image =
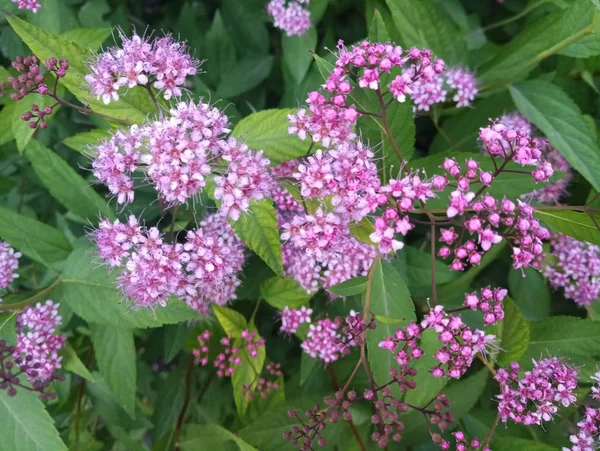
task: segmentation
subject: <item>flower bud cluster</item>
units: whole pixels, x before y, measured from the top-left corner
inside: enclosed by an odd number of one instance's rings
[[[527,425],[535,424],[540,425],[545,421],[551,421],[557,412],[560,405],[567,407],[577,402],[574,391],[577,387],[576,379],[579,371],[555,357],[533,361],[533,369],[524,373],[523,377],[519,377],[520,366],[514,361],[507,370],[502,368],[498,370],[495,379],[500,385],[500,394],[496,396],[500,400],[498,410],[501,420],[505,423],[510,419],[516,423],[521,423]]]
[[[118,102],[121,88],[131,88],[137,85],[150,87],[150,83],[155,88],[162,91],[165,99],[182,96],[181,88],[184,84],[187,77],[196,74],[201,62],[191,57],[186,44],[176,41],[170,34],[160,38],[151,38],[134,34],[130,39],[120,30],[119,35],[122,42],[121,47],[112,47],[96,56],[88,64],[90,72],[85,78],[91,93],[106,104],[113,100]]]
[[[218,215],[209,216],[198,229],[187,232],[185,243],[167,244],[158,229],[141,227],[134,216],[129,217],[127,224],[116,221],[102,220],[98,228],[91,235],[97,246],[101,259],[111,267],[123,268],[117,276],[118,285],[125,297],[131,300],[134,308],[154,308],[159,305],[165,306],[170,295],[178,295],[197,311],[205,314],[210,303],[224,304],[235,297],[235,290],[239,284],[237,275],[241,270],[244,260],[243,247],[226,220]]]
[[[208,343],[210,339],[211,335],[210,330],[206,330],[197,336],[198,348],[193,349],[192,353],[194,357],[194,361],[196,365],[205,366],[208,364],[208,358],[209,348]]]
[[[588,306],[600,297],[600,247],[586,242],[582,242],[562,234],[557,234],[552,237],[551,246],[551,255],[544,269],[544,274],[554,289],[563,289],[565,298],[574,300],[580,306]]]
[[[489,447],[485,446],[482,449],[482,444],[480,440],[474,437],[470,440],[467,439],[463,431],[456,431],[451,434],[455,439],[455,451],[475,451],[479,450],[484,451],[492,451]],[[447,440],[442,439],[439,443],[440,448],[443,450],[451,450],[451,443]]]
[[[308,4],[310,0],[271,0],[267,6],[267,12],[273,19],[275,27],[285,31],[287,36],[303,35],[311,28],[310,11],[301,4]]]
[[[19,101],[29,94],[37,92],[42,95],[53,95],[47,86],[44,81],[44,77],[41,73],[39,60],[34,54],[26,57],[18,56],[11,66],[19,72],[18,77],[9,77],[8,82],[16,92],[11,94],[11,99]],[[49,127],[45,117],[53,113],[53,109],[60,103],[57,103],[51,106],[43,108],[36,104],[32,104],[31,111],[24,112],[20,119],[29,123],[29,127],[35,130],[38,126],[44,129]],[[69,68],[69,64],[67,60],[63,59],[59,61],[55,58],[50,58],[44,63],[47,70],[54,73],[57,79],[64,77]]]
[[[280,389],[280,384],[276,381],[283,376],[283,372],[281,370],[281,364],[270,362],[266,366],[262,374],[257,376],[257,380],[254,388],[253,389],[254,382],[247,382],[242,385],[242,396],[246,397],[249,401],[252,401],[257,393],[261,399],[265,399],[272,393]]]

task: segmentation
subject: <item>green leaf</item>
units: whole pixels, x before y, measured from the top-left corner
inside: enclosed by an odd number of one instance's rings
[[[261,374],[266,358],[266,346],[259,346],[256,357],[251,357],[247,347],[241,346],[242,342],[242,338],[236,339],[236,347],[240,348],[241,363],[236,368],[232,375],[231,380],[236,408],[239,416],[243,417],[247,410],[250,402],[247,396],[242,395],[244,384],[249,383],[251,390],[255,390],[259,382],[257,375]],[[256,332],[254,325],[250,325],[250,330]]]
[[[313,53],[312,56],[316,63],[317,67],[323,78],[323,80],[326,80],[332,72],[334,68],[334,64],[326,60],[315,53]]]
[[[317,30],[313,27],[308,30],[303,36],[288,36],[282,33],[282,44],[283,62],[293,78],[298,85],[303,79],[308,71],[313,59],[311,53],[315,50],[317,43]]]
[[[242,215],[239,220],[232,223],[232,227],[240,239],[252,250],[278,275],[283,276],[283,268],[281,251],[279,233],[273,202],[265,199],[251,204],[250,211]]]
[[[65,39],[77,44],[82,47],[93,51],[97,51],[111,34],[111,28],[75,28],[67,31],[61,34],[61,38]]]
[[[393,353],[385,349],[379,348],[379,343],[385,338],[393,335],[397,328],[405,326],[410,320],[416,320],[414,308],[410,294],[403,281],[402,277],[390,263],[378,257],[374,261],[369,274],[371,281],[364,296],[370,303],[370,311],[377,315],[376,323],[377,327],[373,330],[367,331],[367,344],[369,364],[376,382],[382,385],[388,382],[390,378],[390,370],[397,366]],[[399,395],[399,391],[394,387],[394,391]]]
[[[0,443],[0,451],[66,451],[67,448],[61,439],[52,419],[35,393],[20,388],[17,396],[9,397],[6,390],[0,390],[0,422],[2,426],[2,439]]]
[[[464,61],[467,54],[466,44],[458,27],[448,19],[446,15],[442,14],[431,0],[385,0],[391,12],[396,27],[402,38],[403,47],[414,47],[431,49],[434,56],[444,59],[448,63],[453,65]]]
[[[559,52],[560,55],[568,56],[574,58],[588,58],[594,56],[600,55],[600,21],[597,20],[595,24],[593,33],[582,38],[582,39]]]
[[[184,428],[183,437],[180,445],[183,450],[195,451],[201,449],[227,449],[224,444],[228,442],[233,442],[240,451],[257,451],[255,448],[231,432],[216,424],[208,424],[204,425],[191,425]]]
[[[508,283],[510,295],[514,302],[519,308],[524,318],[531,321],[537,321],[545,319],[550,315],[551,301],[551,294],[545,279],[536,268],[526,268],[521,271],[510,271],[508,277]]]
[[[10,345],[16,345],[16,316],[19,312],[0,312],[0,340],[4,340]]]
[[[270,109],[251,114],[240,121],[236,126],[232,132],[232,136],[242,139],[250,148],[258,150],[263,150],[266,156],[270,158],[272,165],[277,165],[285,161],[295,159],[306,155],[309,147],[310,143],[305,141],[300,140],[297,136],[293,136],[288,133],[288,114],[294,114],[298,111],[294,109]]]
[[[272,306],[282,311],[285,307],[294,308],[298,308],[307,305],[313,295],[309,293],[294,279],[290,277],[281,278],[279,277],[272,277],[264,282],[260,288],[260,296],[264,299]]]
[[[154,310],[146,309],[141,309],[134,311],[127,305],[124,298],[116,287],[115,273],[109,274],[106,269],[93,261],[94,257],[92,248],[76,249],[68,258],[65,267],[61,284],[56,291],[55,298],[64,302],[80,317],[91,323],[109,326],[128,328],[138,328],[159,327],[165,324],[171,324],[200,319],[201,315],[189,307],[183,302],[173,297],[168,300],[166,307],[158,307]]]
[[[35,140],[32,140],[27,147],[26,155],[31,163],[36,174],[40,180],[48,189],[54,198],[76,215],[87,219],[93,223],[97,223],[99,214],[112,220],[116,218],[115,214],[103,198],[92,189],[87,182],[62,159],[58,155]]]
[[[402,278],[392,264],[378,257],[373,263],[372,274],[370,309],[375,315],[397,320],[415,320],[415,308],[409,291],[404,283]]]
[[[135,418],[136,387],[137,380],[136,355],[133,333],[131,329],[120,327],[113,327],[96,324],[91,324],[90,330],[96,359],[100,372],[114,396],[116,400],[131,418]]]
[[[64,347],[59,354],[63,357],[61,362],[62,366],[65,370],[70,371],[95,384],[95,379],[80,359],[75,351],[72,347],[68,341]]]
[[[166,362],[171,362],[184,347],[188,331],[188,327],[184,322],[179,324],[167,326],[163,329],[165,333],[164,338],[164,356]]]
[[[66,75],[60,82],[83,103],[88,104],[96,112],[109,115],[116,118],[129,120],[135,123],[141,123],[145,121],[148,114],[156,110],[149,95],[143,87],[136,87],[129,90],[126,96],[122,97],[118,102],[112,102],[105,106],[101,100],[91,99],[91,94],[84,88],[84,77],[89,71],[85,63],[86,59],[90,57],[90,53],[77,44],[54,34],[38,28],[15,16],[9,15],[7,19],[10,25],[38,58],[43,61],[51,57],[63,58],[68,59],[70,67]]]
[[[600,166],[600,148],[586,124],[577,105],[571,99],[561,88],[546,81],[540,80],[519,83],[510,87],[510,91],[517,108],[523,114],[540,129],[554,147],[563,155],[570,165],[589,181],[596,190],[600,190],[600,173],[594,169]]]
[[[0,237],[28,257],[46,266],[56,269],[60,269],[64,260],[68,257],[71,251],[71,246],[63,234],[58,230],[50,226],[25,216],[20,215],[0,206]]]
[[[538,359],[542,356],[546,355],[572,357],[572,358],[596,356],[600,355],[600,322],[565,316],[557,316],[530,323],[530,338],[529,345],[520,362],[531,367],[531,359]]]
[[[514,302],[509,297],[505,297],[503,304],[504,312],[505,316],[503,320],[496,324],[493,334],[500,340],[499,345],[502,350],[496,357],[497,364],[503,367],[507,366],[512,362],[518,361],[528,347],[530,334],[529,323],[523,316]]]
[[[369,41],[373,42],[377,42],[384,43],[390,41],[390,37],[386,28],[386,26],[380,12],[376,9],[374,12],[372,21],[369,29],[368,34]]]
[[[237,338],[241,336],[241,332],[248,329],[248,325],[246,320],[242,314],[232,309],[213,304],[212,306],[216,317],[219,323],[226,333],[231,335]]]
[[[152,418],[153,427],[152,432],[153,442],[157,442],[170,431],[174,429],[179,415],[183,406],[185,397],[185,384],[181,382],[185,380],[185,375],[182,371],[174,370],[169,373],[166,379],[159,380],[156,392],[156,400],[154,404],[154,412]]]
[[[270,74],[273,62],[273,57],[269,55],[265,56],[255,56],[244,59],[240,61],[227,73],[225,73],[217,88],[217,96],[224,98],[232,98],[244,93],[254,88],[264,81]]]
[[[64,139],[63,143],[74,150],[83,154],[86,154],[90,146],[98,144],[102,140],[110,136],[110,130],[104,129],[96,129],[89,131],[80,133],[70,137]]]
[[[535,440],[532,440],[514,437],[500,437],[493,440],[491,446],[494,451],[512,451],[516,450],[523,451],[558,451],[561,449]]]
[[[221,78],[225,75],[235,70],[236,54],[234,45],[230,35],[225,28],[220,11],[216,11],[212,24],[206,35],[204,50],[204,54],[208,60],[204,63],[206,70],[206,77],[210,86],[217,86]]]
[[[501,117],[504,113],[515,109],[511,97],[503,93],[481,99],[476,99],[473,108],[464,108],[455,116],[449,118],[444,121],[440,133],[436,134],[435,138],[429,150],[430,154],[446,152],[449,155],[455,152],[468,152],[480,153],[480,143],[477,139],[480,132],[480,128],[488,126],[491,118]]]
[[[451,404],[450,409],[452,411],[455,421],[458,421],[466,415],[475,405],[481,396],[485,388],[490,374],[488,368],[483,368],[476,373],[472,375],[450,383],[444,391]]]
[[[528,27],[502,48],[494,58],[479,69],[479,82],[481,86],[480,90],[495,87],[507,86],[511,81],[525,75],[541,61],[582,39],[593,31],[597,15],[592,4],[589,0],[577,0],[565,11],[558,11],[544,17]]]
[[[406,257],[406,265],[402,272],[406,273],[406,279],[408,287],[412,292],[413,289],[424,288],[431,289],[431,254],[411,246],[405,246],[401,252],[405,253]],[[436,275],[436,285],[445,284],[457,278],[461,274],[450,270],[448,264],[441,261],[434,259]],[[400,262],[399,258],[397,261]]]
[[[305,384],[308,379],[317,365],[317,359],[310,357],[307,353],[302,353],[301,358],[300,377],[300,381],[299,383],[301,386]]]
[[[600,231],[590,216],[586,213],[577,212],[568,210],[536,210],[536,216],[547,225],[557,230],[557,231],[581,241],[586,241],[595,244],[600,244]],[[595,221],[600,221],[600,218]]]
[[[340,296],[350,296],[360,294],[364,292],[367,288],[368,278],[363,276],[358,276],[333,286],[327,288],[327,290],[331,292]]]

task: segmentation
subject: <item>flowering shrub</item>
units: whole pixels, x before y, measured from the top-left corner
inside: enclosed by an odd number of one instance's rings
[[[598,5],[590,0],[564,2],[389,0],[275,0],[200,2],[73,2],[4,1],[0,39],[0,409],[3,450],[153,449],[330,450],[589,451],[600,449],[600,147],[597,139]]]

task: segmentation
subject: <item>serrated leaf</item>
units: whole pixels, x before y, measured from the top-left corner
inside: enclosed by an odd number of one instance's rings
[[[6,390],[0,390],[0,422],[2,426],[2,439],[0,443],[0,451],[66,451],[67,448],[61,439],[52,419],[39,399],[36,393],[21,389],[16,396],[9,397]]]
[[[528,347],[530,334],[529,323],[523,316],[514,302],[508,296],[502,301],[505,316],[503,320],[497,323],[492,334],[496,335],[497,339],[500,340],[498,344],[501,349],[500,353],[496,357],[496,363],[503,367],[508,366],[512,362],[518,361]]]
[[[370,309],[374,314],[388,318],[400,320],[415,320],[415,308],[411,298],[410,292],[404,283],[402,278],[392,264],[380,258],[376,258],[373,263],[372,274]]]
[[[141,309],[134,311],[130,308],[116,286],[115,274],[109,274],[104,267],[99,265],[93,261],[95,257],[93,248],[76,249],[66,261],[62,280],[54,296],[58,300],[64,301],[76,314],[90,323],[127,328],[138,328],[159,327],[165,324],[171,324],[200,319],[201,315],[189,307],[183,302],[173,297],[168,300],[166,307],[158,307],[153,311],[149,309]]]
[[[541,61],[546,58],[577,42],[592,32],[597,15],[592,4],[589,0],[577,0],[565,11],[558,11],[544,17],[526,28],[509,43],[503,47],[494,58],[479,69],[479,82],[482,89],[505,86],[513,80],[525,75]]]
[[[581,241],[586,241],[595,244],[600,245],[600,231],[594,222],[588,214],[567,210],[536,210],[535,214],[539,219],[547,225],[555,229],[559,232]],[[595,221],[600,223],[600,217]]]
[[[188,329],[187,325],[183,323],[167,326],[163,329],[165,333],[164,338],[164,357],[166,362],[171,362],[183,348],[187,337]]]
[[[396,27],[402,38],[402,43],[405,48],[414,47],[431,49],[434,56],[444,59],[447,63],[454,64],[463,62],[467,53],[466,44],[460,31],[446,16],[440,12],[431,0],[386,0]]]
[[[380,12],[376,9],[374,12],[372,21],[369,29],[368,34],[369,41],[374,42],[387,43],[385,42],[391,41],[384,21]]]
[[[227,73],[222,78],[216,90],[218,96],[224,98],[232,98],[244,93],[254,88],[264,81],[270,73],[273,63],[273,57],[269,55],[265,56],[254,56],[246,58],[240,61]]]
[[[207,59],[205,63],[207,80],[212,87],[217,86],[221,78],[226,74],[234,70],[236,59],[236,54],[234,45],[231,39],[231,34],[227,32],[220,11],[216,11],[212,24],[206,35],[204,49],[204,53]]]
[[[559,451],[560,448],[552,446],[551,445],[534,440],[525,439],[516,437],[500,437],[493,440],[491,446],[494,451],[512,451],[516,450],[523,451]]]
[[[313,27],[308,30],[303,36],[289,36],[282,34],[282,41],[283,61],[285,66],[297,84],[301,82],[307,73],[313,59],[310,53],[315,51],[317,43],[317,30]]]
[[[166,379],[159,380],[156,392],[156,400],[154,404],[154,411],[152,419],[154,426],[152,430],[152,438],[155,443],[159,441],[165,434],[174,429],[179,415],[183,406],[185,397],[185,384],[181,382],[185,380],[185,374],[181,371],[176,369],[169,374]]]
[[[272,165],[277,165],[285,161],[295,159],[306,155],[310,142],[300,140],[297,136],[293,136],[288,133],[288,114],[294,114],[298,111],[294,109],[270,109],[251,114],[240,121],[232,131],[232,136],[242,139],[250,148],[258,150],[263,150],[265,155],[270,159]]]
[[[115,214],[103,198],[92,189],[87,182],[60,157],[34,139],[29,144],[25,153],[39,179],[47,188],[55,199],[72,212],[77,215],[88,220],[93,223],[97,223],[99,214],[112,220],[116,218]]]
[[[595,168],[600,167],[600,148],[583,119],[579,108],[561,88],[541,79],[519,83],[510,87],[510,91],[514,101],[519,110],[523,114],[543,132],[550,142],[565,158],[573,168],[589,181],[596,190],[600,190],[600,174]]]
[[[63,349],[62,348],[60,354],[62,358],[61,364],[64,369],[78,375],[92,383],[95,383],[95,379],[80,359],[75,351],[70,344],[67,342]]]
[[[26,102],[17,102],[13,110],[12,125],[12,131],[19,153],[23,153],[28,144],[32,138],[36,130],[30,127],[30,121],[23,121],[21,118],[22,114],[31,110],[31,104],[37,104],[41,110],[53,104],[54,100],[47,96],[43,96],[40,94],[29,94]]]
[[[530,338],[529,345],[520,361],[526,369],[531,367],[531,359],[537,359],[549,355],[570,357],[574,358],[596,356],[600,355],[600,322],[565,316],[557,316],[530,323]]]
[[[249,327],[243,315],[232,309],[213,304],[213,310],[219,323],[226,333],[231,335],[236,338],[241,336],[241,332]]]
[[[108,105],[104,105],[102,101],[93,99],[89,92],[84,87],[84,77],[89,71],[84,61],[89,58],[90,53],[77,44],[54,34],[38,28],[15,16],[8,14],[7,19],[10,25],[37,57],[42,61],[52,57],[68,59],[70,67],[65,77],[61,78],[61,83],[83,103],[88,104],[96,112],[109,115],[114,118],[129,120],[135,123],[141,123],[145,121],[148,113],[156,110],[149,95],[143,87],[136,87],[129,90],[126,96],[122,97],[118,102],[112,102]]]
[[[331,292],[340,296],[350,296],[360,294],[364,292],[367,288],[368,278],[363,276],[358,276],[335,285],[327,288],[327,290]]]
[[[135,418],[135,408],[137,375],[136,364],[136,356],[133,333],[131,329],[120,327],[105,326],[97,324],[91,324],[90,329],[96,360],[99,370],[115,398],[131,418]]]
[[[551,296],[549,288],[544,278],[537,269],[531,268],[526,268],[521,271],[509,271],[508,281],[509,292],[513,300],[520,310],[524,318],[531,321],[537,321],[542,320],[550,315],[551,301]]]
[[[71,252],[71,245],[62,233],[58,230],[50,226],[25,216],[16,213],[0,206],[0,237],[28,257],[46,266],[56,269],[61,269],[63,261],[68,257]]]
[[[216,424],[207,424],[205,425],[193,425],[187,426],[184,430],[183,437],[180,445],[183,450],[195,451],[201,449],[226,449],[225,442],[233,442],[240,451],[258,451],[254,447],[250,445],[235,434],[225,429],[221,426]]]
[[[89,146],[98,144],[102,140],[106,138],[110,135],[110,130],[104,129],[95,129],[90,131],[86,132],[79,133],[73,136],[64,139],[63,143],[74,150],[83,154],[87,154]]]
[[[111,28],[75,28],[65,32],[60,35],[62,38],[73,42],[86,49],[97,51],[111,34]]]
[[[272,306],[282,311],[285,307],[294,308],[298,308],[307,305],[313,295],[308,293],[295,279],[288,277],[283,278],[277,277],[272,277],[264,282],[260,288],[260,296],[264,299]]]
[[[283,276],[283,269],[279,230],[272,201],[264,199],[260,201],[252,203],[249,211],[241,216],[238,220],[232,223],[232,227],[240,239],[252,250],[278,275]]]

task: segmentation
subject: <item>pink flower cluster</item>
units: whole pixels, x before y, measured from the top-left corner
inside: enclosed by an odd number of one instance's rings
[[[106,104],[119,100],[119,93],[122,87],[132,88],[137,85],[149,86],[151,82],[153,87],[162,91],[165,99],[182,96],[181,87],[185,84],[186,77],[196,74],[200,65],[199,61],[191,57],[185,44],[178,42],[170,35],[153,39],[135,34],[129,39],[121,30],[119,36],[122,42],[121,47],[113,47],[95,57],[89,64],[90,73],[85,78],[91,93]]]
[[[66,340],[63,335],[56,334],[57,329],[60,325],[62,319],[58,312],[59,305],[48,299],[45,303],[37,303],[34,307],[28,306],[17,317],[17,344],[13,354],[16,364],[24,363],[21,369],[27,376],[29,382],[35,385],[36,381],[44,382],[52,379],[54,375],[61,367],[62,358],[58,353],[64,345]]]
[[[121,267],[122,271],[117,276],[118,285],[125,297],[131,300],[135,308],[153,308],[158,305],[165,306],[169,296],[174,295],[181,296],[193,309],[205,314],[210,303],[224,304],[235,297],[235,290],[239,284],[237,276],[244,263],[243,248],[226,220],[220,216],[214,215],[207,218],[198,229],[188,232],[184,244],[166,244],[158,229],[141,227],[135,217],[130,216],[127,225],[117,221],[103,220],[92,234],[102,260],[111,267]]]
[[[306,323],[310,323],[311,319],[312,309],[303,306],[299,309],[290,309],[287,305],[281,313],[281,332],[288,334],[293,334],[297,331],[301,324]]]
[[[0,241],[0,289],[5,289],[19,276],[16,271],[19,265],[17,260],[21,257],[21,253],[17,252],[7,243]],[[0,296],[0,303],[2,302],[2,298]]]
[[[523,129],[513,129],[509,128],[500,122],[497,122],[488,127],[480,129],[479,140],[483,143],[485,151],[493,157],[498,157],[511,160],[523,166],[535,166],[535,168],[531,173],[536,182],[546,182],[552,177],[554,170],[551,163],[543,159],[544,151],[548,145],[546,140],[529,136]]]
[[[437,378],[446,376],[458,379],[463,375],[470,366],[475,356],[478,352],[485,355],[489,348],[495,348],[495,336],[487,334],[479,330],[473,330],[466,326],[459,315],[450,315],[444,311],[444,307],[440,305],[431,310],[420,324],[412,322],[406,327],[397,329],[396,334],[379,343],[379,347],[383,348],[395,353],[397,362],[405,371],[411,364],[413,360],[418,360],[424,353],[422,348],[418,345],[422,332],[428,328],[435,329],[442,346],[434,355],[440,364],[430,369],[431,374]]]
[[[335,209],[335,213],[348,220],[359,221],[375,210],[378,204],[377,199],[377,192],[380,182],[377,172],[377,167],[373,160],[374,155],[370,149],[359,141],[341,142],[325,153],[320,149],[313,155],[308,157],[305,162],[298,164],[297,172],[292,175],[300,182],[301,195],[306,198],[312,198],[332,196],[331,202]]]
[[[600,446],[598,439],[600,432],[600,409],[589,406],[585,406],[584,418],[577,423],[578,431],[576,435],[571,435],[570,440],[573,446],[569,448],[563,447],[563,451],[592,451],[597,450]],[[600,371],[591,378],[596,382],[592,389],[592,398],[598,402],[600,399],[600,387],[598,383],[600,380]]]
[[[327,318],[318,321],[314,324],[310,325],[306,340],[301,343],[301,348],[309,355],[326,363],[331,363],[350,352],[349,348],[360,345],[364,339],[364,334],[367,328],[372,327],[373,321],[366,325],[361,315],[352,310],[346,318],[338,317],[333,321]]]
[[[250,401],[254,400],[255,393],[257,393],[261,399],[265,399],[273,392],[279,390],[280,386],[276,379],[283,377],[283,373],[281,370],[281,364],[272,362],[269,362],[266,366],[262,374],[257,377],[256,387],[253,390],[253,382],[245,382],[242,387],[242,395]]]
[[[520,366],[513,362],[508,370],[502,368],[498,370],[495,379],[500,385],[501,394],[496,396],[500,400],[498,410],[501,419],[505,423],[510,419],[516,423],[522,423],[526,425],[536,424],[540,425],[545,421],[550,421],[557,412],[560,405],[567,407],[577,402],[574,391],[577,387],[576,380],[579,370],[573,368],[556,357],[533,361],[533,370],[525,372],[523,377],[519,379]]]
[[[480,440],[476,438],[472,438],[471,440],[467,440],[463,431],[451,432],[456,441],[455,451],[475,451],[481,449],[481,451],[491,451],[490,447],[484,446],[482,449],[482,444]],[[440,448],[443,450],[450,450],[451,445],[449,441],[443,439],[440,443]]]
[[[273,190],[273,180],[269,170],[270,160],[264,157],[262,151],[254,152],[249,150],[245,144],[238,144],[234,138],[230,138],[223,146],[222,158],[228,163],[226,174],[214,177],[216,187],[214,193],[214,198],[221,201],[220,211],[234,220],[238,220],[241,214],[249,210],[251,200],[260,200],[269,196]]]
[[[489,287],[482,288],[479,295],[475,292],[465,294],[464,306],[469,308],[472,310],[478,310],[482,312],[484,316],[483,318],[484,326],[493,325],[500,321],[504,318],[504,312],[502,302],[509,291],[501,287],[492,289]]]
[[[348,95],[354,90],[354,83],[351,78],[356,75],[358,87],[374,90],[381,94],[381,76],[390,73],[394,68],[401,71],[388,85],[389,92],[401,102],[405,101],[406,95],[411,94],[413,84],[418,81],[430,83],[444,71],[444,62],[439,59],[432,60],[431,51],[413,48],[407,51],[390,43],[371,43],[364,41],[348,50],[341,40],[338,45],[338,52],[335,67],[322,88],[329,93],[329,98],[317,91],[308,94],[309,113],[302,108],[296,115],[289,115],[290,124],[289,133],[298,135],[303,140],[310,134],[313,142],[320,142],[326,147],[339,142],[353,139],[355,135],[352,128],[360,114],[353,105],[347,107],[346,102]]]
[[[17,3],[19,9],[25,9],[30,10],[34,13],[38,13],[37,12],[41,7],[40,3],[36,0],[10,0],[14,3]]]
[[[553,288],[557,290],[563,287],[565,298],[574,300],[580,306],[588,306],[600,297],[600,247],[586,242],[582,242],[562,234],[557,234],[552,237],[551,246],[551,254],[553,258],[549,259],[549,263],[544,267],[544,274],[548,279]]]
[[[474,99],[478,92],[477,83],[477,79],[474,73],[465,68],[460,67],[456,67],[447,70],[443,76],[430,80],[418,80],[413,84],[411,96],[413,100],[415,111],[429,111],[432,105],[446,102],[449,91],[451,94],[457,108],[469,106]]]
[[[543,203],[557,204],[561,198],[565,195],[568,185],[572,177],[571,167],[563,156],[555,149],[549,145],[542,148],[542,157],[545,162],[549,163],[554,171],[560,171],[566,174],[564,177],[533,192],[522,196],[525,198],[532,198]],[[534,126],[524,117],[517,114],[509,114],[501,117],[497,122],[510,130],[519,131],[532,139],[534,136]],[[504,149],[509,150],[511,144],[507,141],[502,143]]]
[[[303,35],[311,28],[310,11],[302,6],[303,3],[308,4],[310,0],[278,0],[271,0],[267,6],[267,13],[273,18],[275,27],[285,31],[287,36]]]
[[[463,243],[453,227],[446,229],[441,229],[439,241],[445,244],[438,252],[439,257],[446,258],[455,255],[450,267],[454,270],[464,270],[467,264],[475,265],[480,263],[483,253],[488,251],[493,245],[500,242],[503,237],[509,240],[513,251],[513,265],[515,269],[523,268],[531,266],[537,267],[543,256],[543,246],[542,241],[550,237],[549,231],[540,225],[539,221],[533,217],[534,209],[528,204],[519,201],[518,209],[515,203],[505,198],[500,202],[488,194],[483,195],[480,200],[475,200],[474,193],[470,192],[465,194],[458,189],[451,194],[451,202],[447,213],[449,217],[465,214],[467,207],[474,212],[469,218],[464,220],[463,227],[470,234],[477,234],[477,241],[469,239]],[[509,231],[503,233],[498,229],[502,226],[510,227]]]

